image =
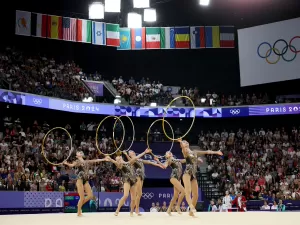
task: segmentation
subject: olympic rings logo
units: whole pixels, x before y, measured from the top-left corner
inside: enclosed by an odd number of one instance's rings
[[[41,105],[42,103],[42,99],[39,99],[33,98],[33,103],[37,105]]]
[[[152,199],[154,197],[154,193],[150,192],[152,193],[144,193],[143,191],[142,196],[142,198],[147,199]]]
[[[230,112],[232,115],[236,115],[240,114],[240,109],[231,109]]]
[[[294,36],[287,44],[287,41],[283,39],[278,39],[273,45],[273,47],[270,43],[266,42],[263,42],[259,45],[257,49],[257,53],[259,57],[265,59],[268,64],[276,64],[280,61],[281,57],[284,61],[288,62],[291,62],[295,60],[297,55],[300,51],[300,50],[297,50],[295,46],[292,45],[293,41],[298,38],[299,40],[300,38],[300,36]],[[260,48],[264,45],[267,45],[269,49],[268,49],[264,55],[263,56],[260,52]],[[276,46],[276,45],[281,42],[282,42],[286,45],[280,51]],[[270,61],[269,58],[272,53],[274,53],[277,57],[278,58],[273,61]],[[294,53],[293,57],[289,58],[288,58],[285,56],[288,51],[289,50],[293,53]]]

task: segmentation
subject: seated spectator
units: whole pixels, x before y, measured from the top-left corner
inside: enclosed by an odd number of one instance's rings
[[[270,206],[269,206],[267,201],[264,201],[264,204],[261,208],[261,210],[270,210]]]
[[[158,212],[158,210],[154,202],[153,201],[152,206],[150,209],[150,212]]]
[[[211,199],[210,204],[208,208],[208,211],[211,212],[218,212],[218,209],[216,205],[215,206],[215,202],[216,201],[212,200]]]
[[[282,200],[279,200],[279,203],[277,207],[277,211],[279,211],[284,212],[286,208],[286,206],[284,205]]]

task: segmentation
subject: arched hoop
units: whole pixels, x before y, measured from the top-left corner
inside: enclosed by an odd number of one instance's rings
[[[124,125],[120,118],[116,116],[108,116],[104,118],[99,124],[96,130],[96,147],[100,155],[101,154],[106,156],[110,156],[112,155],[119,151],[123,144],[125,137],[125,130]],[[106,119],[108,119],[109,118],[115,118],[115,119],[120,121],[123,129],[123,134],[122,141],[119,147],[117,147],[117,148],[114,152],[110,154],[106,154],[101,151],[98,143],[98,132],[101,126]],[[114,129],[113,132],[113,140],[115,140],[114,137]],[[114,125],[114,127],[113,130],[115,127]]]
[[[135,127],[133,122],[131,118],[127,116],[120,116],[117,118],[121,119],[121,117],[125,117],[128,118],[132,125],[132,127],[133,131],[132,129],[133,134],[132,141],[129,147],[128,148],[128,149],[122,151],[129,151],[131,148],[134,142],[135,138]],[[113,134],[113,141],[116,148],[118,148],[116,144],[116,142]],[[117,123],[117,119],[114,124],[114,127],[113,129],[114,131]]]
[[[194,124],[196,116],[196,112],[194,103],[193,103],[192,99],[187,96],[179,96],[175,98],[174,98],[169,104],[164,111],[163,117],[162,119],[162,123],[163,131],[166,137],[170,140],[174,141],[178,141],[180,139],[184,138],[191,130]],[[164,123],[166,122],[165,118],[165,114],[167,114],[168,107],[169,109],[170,107],[176,100],[181,99],[179,98],[184,98],[188,99],[191,103],[193,107],[194,111],[194,115],[193,120],[191,125],[187,131],[183,136],[176,139],[172,138],[168,136],[165,130],[165,125]]]
[[[156,120],[152,123],[148,129],[147,134],[147,138],[146,142],[148,149],[151,149],[149,145],[149,135],[152,127],[155,123],[159,121],[163,121],[163,119],[158,119]],[[171,147],[170,148],[168,151],[171,151],[173,147],[174,143],[174,131],[171,125],[168,121],[165,120],[165,121],[169,126],[171,129],[173,138]],[[156,156],[155,154],[155,157],[162,158],[165,156]],[[152,154],[153,156],[153,153]]]
[[[65,128],[61,127],[55,127],[51,129],[45,134],[45,135],[42,141],[42,150],[41,152],[47,163],[53,165],[53,166],[57,166],[61,165],[69,159],[73,151],[72,139],[71,135]],[[71,141],[70,146],[71,147],[70,150],[68,157],[62,162],[57,164],[50,162],[46,156],[45,152],[45,148],[44,146],[46,139],[50,133],[54,130],[57,130],[55,129],[63,130],[68,136]]]

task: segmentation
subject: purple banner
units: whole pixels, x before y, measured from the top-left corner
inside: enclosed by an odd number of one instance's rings
[[[59,208],[63,207],[64,200],[64,193],[58,192],[15,192],[3,191],[5,192],[0,192],[0,208]]]
[[[103,83],[101,83],[94,81],[84,81],[84,82],[91,90],[95,96],[103,96],[103,89],[104,87]]]
[[[66,193],[65,197],[63,192],[14,192],[4,191],[0,193],[0,208],[19,208],[17,209],[24,208],[61,208],[65,206],[65,205],[69,206],[71,205],[65,204],[65,200],[68,196],[73,197],[76,204],[75,206],[76,208],[79,197],[77,193]],[[98,203],[97,206],[102,207],[117,207],[120,200],[124,193],[104,192],[100,192],[98,196],[98,192],[95,192],[94,195],[96,198]],[[129,197],[125,203],[125,206],[129,206],[130,202],[130,198]]]
[[[296,104],[284,104],[273,105],[257,106],[249,107],[249,114],[250,116],[255,115],[279,115],[296,114],[300,114],[300,104],[298,103],[294,103]]]
[[[147,107],[129,106],[98,103],[87,103],[71,101],[61,99],[57,99],[41,96],[15,92],[4,90],[0,90],[0,102],[37,107],[76,113],[107,115],[112,115],[119,116],[124,115],[132,117],[136,117],[159,118],[163,117],[166,108],[162,107]],[[197,107],[196,109],[188,107],[172,107],[167,109],[166,117],[171,118],[191,118],[195,116],[199,118],[216,118],[239,117],[267,115],[277,115],[300,114],[300,103],[293,104],[280,104],[274,105],[234,107],[221,107],[201,108]]]
[[[168,206],[173,196],[174,190],[173,188],[143,188],[143,191],[140,205],[145,211],[149,211],[149,210],[151,207],[152,203],[157,203],[158,201],[161,207],[164,201],[165,202],[166,202]],[[199,192],[198,202],[201,201],[202,201],[202,192],[200,188],[199,188],[198,192]],[[187,208],[187,203],[186,206]]]

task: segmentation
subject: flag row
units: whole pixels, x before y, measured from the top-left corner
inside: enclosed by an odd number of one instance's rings
[[[90,43],[96,45],[116,46],[120,50],[132,50],[155,49],[171,49],[224,48],[235,48],[235,31],[233,26],[215,26],[171,27],[157,27],[135,28],[120,28],[118,24],[113,24],[88,20],[65,17],[35,13],[24,11],[16,11],[16,22],[15,31],[17,35],[31,36],[77,42]]]

